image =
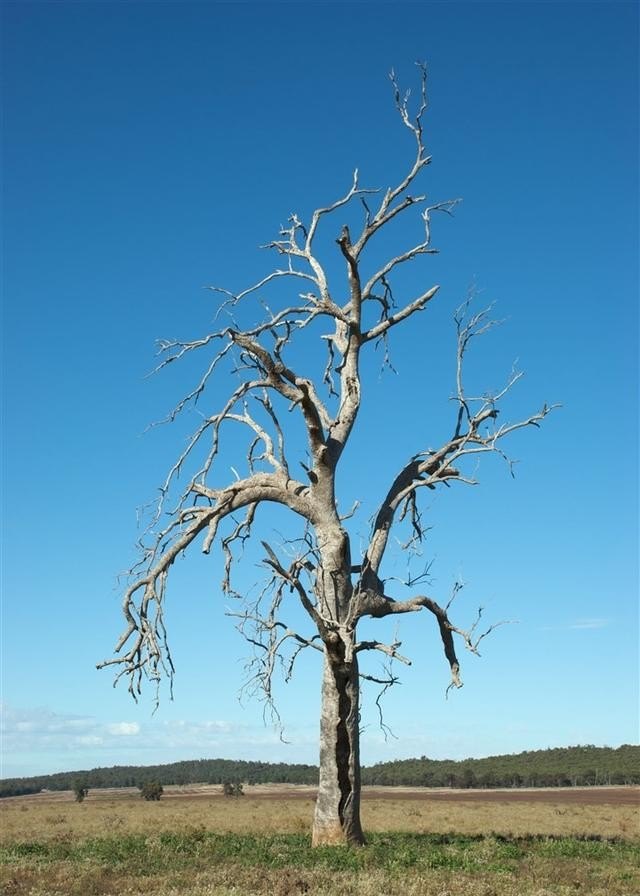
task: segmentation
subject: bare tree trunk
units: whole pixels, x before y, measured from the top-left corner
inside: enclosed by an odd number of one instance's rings
[[[320,731],[320,764],[319,787],[314,819],[312,840],[313,846],[335,844],[363,845],[364,841],[360,818],[359,695],[359,680],[357,659],[354,653],[349,661],[344,660],[344,643],[339,644],[341,656],[336,656],[333,650],[325,648]]]

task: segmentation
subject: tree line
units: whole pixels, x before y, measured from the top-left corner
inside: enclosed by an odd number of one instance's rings
[[[640,784],[640,746],[624,745],[616,749],[589,745],[462,760],[434,760],[427,757],[380,763],[362,769],[363,785],[471,788],[624,785]],[[165,785],[211,784],[222,785],[229,781],[242,782],[247,785],[273,783],[318,785],[318,767],[310,765],[215,759],[200,759],[153,766],[118,766],[32,777],[0,780],[0,798],[36,793],[45,790],[73,790],[78,779],[89,789],[116,787],[142,787],[145,783],[159,782]]]
[[[473,788],[508,787],[532,787],[625,785],[640,784],[640,746],[625,745],[616,749],[588,745],[526,752],[459,761],[428,759],[425,755],[421,758],[382,763],[363,769],[363,783],[371,785]]]
[[[229,781],[251,784],[265,783],[318,784],[318,767],[309,765],[218,759],[198,759],[162,765],[142,766],[117,766],[51,774],[26,778],[16,778],[0,780],[0,797],[37,793],[44,789],[56,791],[73,789],[75,782],[79,779],[91,789],[122,787],[139,787],[149,782],[160,782],[164,785],[212,784],[221,785]]]

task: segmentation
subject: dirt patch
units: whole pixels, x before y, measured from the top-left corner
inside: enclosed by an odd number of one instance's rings
[[[496,789],[494,790],[409,788],[405,787],[364,787],[362,793],[363,800],[392,800],[397,801],[408,800],[458,802],[483,802],[487,803],[506,802],[541,803],[557,803],[583,805],[635,805],[640,807],[640,788],[634,787],[593,787],[583,788]],[[247,794],[262,799],[315,799],[316,793],[315,788],[291,788],[283,787],[254,793],[254,788],[248,788]]]
[[[367,800],[470,802],[490,803],[503,802],[542,803],[557,803],[577,805],[635,805],[640,807],[640,787],[600,787],[595,786],[582,788],[535,788],[476,789],[443,789],[396,787],[363,787],[362,800]],[[261,800],[301,800],[316,801],[317,788],[306,785],[257,785],[245,787],[245,796]],[[196,798],[200,797],[213,798],[222,796],[220,787],[212,786],[203,787],[165,788],[164,799]]]
[[[415,800],[458,802],[488,802],[559,803],[583,805],[600,805],[604,804],[640,806],[640,787],[594,787],[583,788],[516,789],[476,790],[447,790],[384,788],[366,788],[363,794],[363,799],[387,799],[402,800],[403,798]]]
[[[605,787],[593,786],[572,788],[472,789],[443,789],[396,787],[364,787],[362,793],[363,801],[375,800],[495,803],[532,803],[582,805],[631,805],[640,807],[640,787]],[[246,785],[244,798],[274,801],[304,800],[315,801],[317,788],[307,785]],[[164,790],[163,801],[200,798],[223,800],[222,787],[214,785],[197,785],[183,786],[167,785]],[[38,794],[5,798],[2,803],[25,802],[74,802],[74,794],[70,791],[46,791]],[[89,791],[88,801],[140,798],[138,788],[94,788]]]

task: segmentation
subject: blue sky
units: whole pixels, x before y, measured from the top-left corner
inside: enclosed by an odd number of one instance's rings
[[[459,758],[580,743],[617,745],[638,740],[638,310],[638,174],[637,5],[624,3],[223,4],[219,3],[4,3],[4,86],[2,690],[4,776],[125,763],[148,763],[209,756],[316,762],[319,668],[315,656],[302,657],[296,682],[277,688],[288,744],[263,725],[260,704],[238,700],[246,648],[223,609],[220,553],[177,563],[167,613],[177,672],[173,703],[166,693],[155,716],[151,694],[137,706],[94,663],[109,656],[121,627],[117,575],[133,560],[137,507],[152,499],[191,422],[142,434],[148,423],[163,416],[198,375],[193,364],[149,380],[156,338],[200,336],[211,328],[217,299],[201,287],[214,283],[238,290],[269,271],[274,261],[260,250],[293,210],[303,215],[343,194],[357,165],[365,186],[386,187],[401,175],[413,149],[393,109],[387,73],[394,66],[403,84],[416,86],[415,59],[427,60],[430,80],[427,141],[433,160],[422,185],[433,199],[464,198],[454,219],[438,221],[434,241],[442,253],[414,271],[419,281],[442,284],[437,302],[391,343],[397,377],[370,364],[363,413],[340,480],[345,507],[358,496],[364,507],[351,532],[358,546],[377,497],[406,457],[449,430],[453,379],[453,312],[473,281],[506,323],[477,345],[468,373],[479,391],[501,384],[515,359],[526,373],[505,410],[511,419],[537,411],[543,401],[563,403],[542,428],[514,439],[509,452],[519,460],[515,481],[498,461],[482,463],[479,486],[435,493],[425,502],[433,597],[444,600],[456,575],[466,580],[455,617],[465,625],[482,603],[488,620],[518,620],[488,638],[482,659],[462,655],[465,687],[445,700],[448,671],[430,618],[412,617],[399,625],[404,652],[415,661],[385,705],[396,739],[385,740],[376,725],[375,692],[364,692],[362,762],[417,755]],[[266,513],[260,536],[274,539],[284,520]],[[248,589],[260,574],[249,554],[240,575]]]

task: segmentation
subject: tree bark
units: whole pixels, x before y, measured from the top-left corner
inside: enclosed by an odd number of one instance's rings
[[[345,660],[344,642],[340,641],[338,645],[325,645],[320,732],[320,760],[319,787],[313,826],[312,846],[344,844],[363,845],[364,839],[360,819],[360,801],[361,791],[359,745],[359,680],[357,659],[355,653]]]

